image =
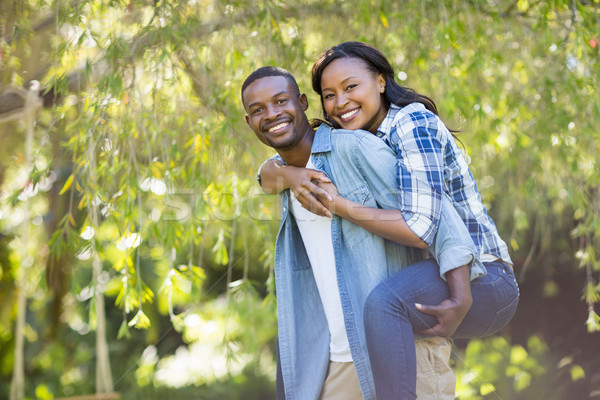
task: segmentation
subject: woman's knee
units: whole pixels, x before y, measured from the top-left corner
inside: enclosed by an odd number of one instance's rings
[[[366,299],[364,307],[364,315],[365,321],[375,319],[379,316],[381,316],[393,308],[394,298],[394,294],[385,281],[375,287],[369,294]]]
[[[406,301],[401,294],[406,294],[406,291],[394,285],[392,281],[386,280],[375,287],[366,298],[364,309],[364,315],[365,321],[370,320],[376,321],[380,318],[387,318],[391,315],[405,314],[409,310],[406,310]]]

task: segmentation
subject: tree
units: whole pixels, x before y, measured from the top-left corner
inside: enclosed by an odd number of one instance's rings
[[[222,294],[234,289],[254,298],[274,292],[269,278],[276,219],[274,200],[260,195],[252,176],[269,151],[255,141],[245,125],[239,97],[240,82],[256,67],[267,64],[284,66],[297,76],[301,87],[308,91],[310,65],[321,51],[343,40],[364,40],[383,50],[394,64],[401,82],[433,97],[448,125],[458,128],[485,201],[514,254],[521,285],[533,287],[550,300],[561,294],[576,304],[581,294],[561,289],[559,277],[583,274],[586,317],[576,324],[598,331],[598,285],[599,199],[598,146],[600,100],[596,90],[599,73],[598,1],[531,2],[520,0],[500,4],[485,0],[433,2],[353,1],[300,2],[132,1],[12,2],[2,0],[0,6],[8,12],[0,17],[0,82],[11,90],[0,93],[0,117],[20,114],[26,105],[23,86],[32,79],[40,80],[44,108],[37,118],[32,164],[8,156],[22,153],[21,134],[27,127],[13,117],[0,125],[2,141],[0,176],[4,194],[2,208],[4,216],[26,207],[21,190],[50,187],[46,195],[31,196],[36,215],[47,215],[46,228],[31,224],[32,235],[19,232],[24,223],[1,222],[3,231],[14,236],[13,246],[25,237],[50,245],[48,255],[33,254],[30,298],[45,270],[47,287],[55,289],[57,305],[63,298],[89,292],[90,325],[101,335],[102,292],[112,297],[123,318],[118,337],[125,341],[131,327],[151,327],[150,310],[156,306],[181,330],[185,313],[217,292],[210,290],[215,283]],[[0,277],[11,289],[22,270],[18,261],[28,257],[10,249],[13,260]],[[97,378],[97,391],[111,390],[107,356]],[[14,318],[14,305],[1,303],[12,314],[1,323],[10,327]],[[319,116],[318,97],[309,93],[313,116]],[[541,332],[516,326],[525,338]],[[534,318],[544,321],[552,315],[538,311]],[[233,310],[242,307],[232,297]]]

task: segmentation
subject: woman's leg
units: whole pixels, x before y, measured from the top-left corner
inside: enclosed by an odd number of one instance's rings
[[[471,288],[473,303],[469,311],[453,336],[457,338],[472,338],[489,336],[499,331],[512,319],[517,307],[519,296],[519,290],[512,268],[505,263],[497,261],[483,263],[487,271],[486,275],[471,281]]]
[[[435,260],[429,259],[411,265],[403,269],[374,288],[367,298],[364,311],[364,320],[368,351],[378,400],[416,399],[416,360],[414,336],[413,332],[437,325],[436,317],[416,311],[415,303],[436,304],[449,297],[448,284],[439,277],[439,266]]]
[[[440,278],[438,264],[433,260],[425,260],[407,267],[380,284],[371,292],[366,301],[364,315],[367,344],[378,399],[416,399],[416,360],[413,333],[437,325],[437,319],[433,316],[421,313],[415,307],[415,303],[435,305],[450,297],[447,283]],[[484,263],[488,274],[471,282],[473,304],[453,337],[471,338],[492,335],[508,323],[514,314],[518,301],[518,287],[512,271],[508,265],[500,262]]]

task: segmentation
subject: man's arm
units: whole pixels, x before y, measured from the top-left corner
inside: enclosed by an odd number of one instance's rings
[[[450,298],[443,301],[437,305],[426,305],[416,304],[417,310],[427,314],[436,315],[438,324],[428,329],[418,332],[424,335],[439,336],[449,336],[453,334],[459,326],[469,310],[473,302],[471,293],[470,282],[470,269],[469,265],[464,265],[446,272],[445,276],[450,292]]]
[[[271,158],[261,165],[258,176],[260,185],[265,193],[270,194],[276,194],[286,189],[291,189],[294,195],[304,208],[318,215],[331,217],[331,212],[314,196],[319,195],[329,199],[327,192],[320,188],[315,183],[316,181],[327,182],[331,182],[327,175],[320,171],[287,165],[281,160],[277,158]]]

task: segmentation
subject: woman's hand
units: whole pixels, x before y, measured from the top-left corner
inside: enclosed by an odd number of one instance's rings
[[[289,166],[285,166],[285,178],[291,190],[296,198],[304,208],[320,216],[331,217],[331,213],[323,201],[330,202],[334,199],[320,184],[329,184],[335,188],[326,174],[320,171],[311,169]]]
[[[327,182],[319,181],[318,180],[317,185],[320,190],[320,192],[316,194],[316,196],[320,203],[324,205],[330,212],[335,214],[336,202],[341,199],[338,193],[337,188],[331,181]]]

